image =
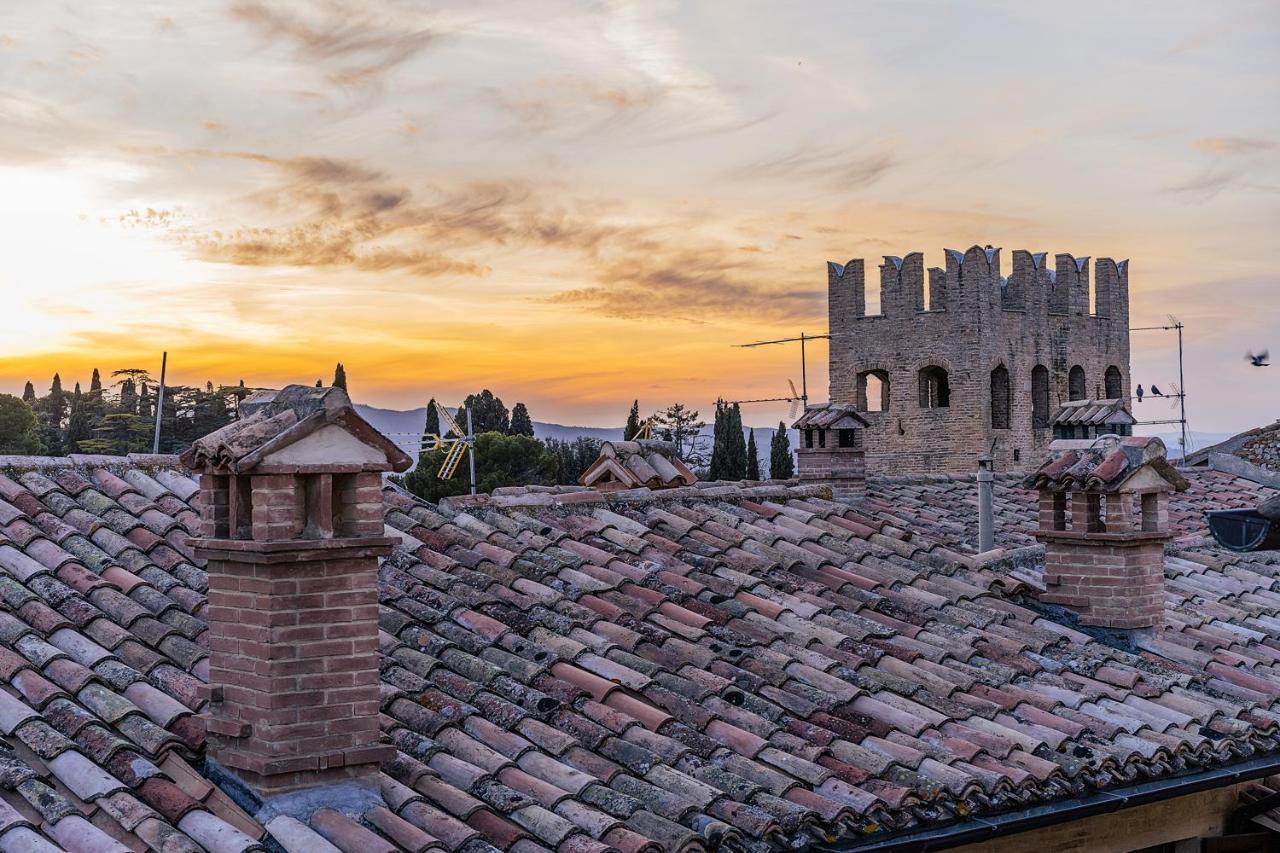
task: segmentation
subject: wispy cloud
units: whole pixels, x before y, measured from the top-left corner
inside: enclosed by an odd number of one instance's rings
[[[299,58],[322,66],[328,81],[343,86],[377,85],[385,74],[407,62],[429,46],[439,34],[421,23],[421,18],[403,9],[390,9],[380,16],[374,11],[375,5],[334,0],[302,6],[266,3],[261,0],[237,0],[229,7],[233,17],[251,26],[267,42],[283,41],[293,46]]]
[[[1255,154],[1274,150],[1280,147],[1280,143],[1269,139],[1235,136],[1218,136],[1216,137],[1204,137],[1193,140],[1190,144],[1193,150],[1212,154],[1229,156]]]
[[[799,180],[816,183],[835,190],[860,189],[876,183],[900,164],[896,155],[889,151],[863,152],[835,146],[808,146],[785,153],[759,159],[733,169],[730,174],[735,180],[758,180],[762,179],[793,182]]]

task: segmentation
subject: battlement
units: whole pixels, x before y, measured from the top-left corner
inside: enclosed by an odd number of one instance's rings
[[[1001,248],[974,245],[967,250],[945,249],[938,265],[927,267],[923,252],[884,256],[879,264],[879,288],[868,293],[864,260],[828,264],[831,400],[852,405],[868,420],[866,460],[870,471],[972,471],[979,453],[993,452],[998,467],[1018,467],[1035,461],[1051,439],[1049,412],[1072,399],[1127,399],[1129,391],[1129,262],[1062,253],[1012,251],[1011,269],[1004,269]]]
[[[1052,268],[1047,264],[1048,252],[1012,251],[1012,268],[1007,275],[1003,274],[1001,248],[973,246],[966,251],[944,249],[942,266],[925,267],[924,254],[916,251],[903,256],[884,256],[880,266],[879,311],[869,313],[864,260],[854,259],[845,264],[828,262],[828,282],[832,324],[881,317],[901,317],[923,312],[964,313],[983,310],[1028,311],[1083,317],[1127,319],[1128,293],[1128,260],[1096,259],[1090,276],[1090,257],[1056,253]]]

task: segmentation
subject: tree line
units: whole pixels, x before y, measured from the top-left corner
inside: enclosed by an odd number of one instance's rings
[[[576,484],[582,473],[599,455],[602,440],[583,435],[571,440],[535,439],[531,416],[523,402],[508,410],[501,399],[488,389],[467,396],[454,412],[459,429],[466,430],[465,412],[470,410],[475,437],[477,490],[486,493],[505,486]],[[761,468],[753,429],[745,440],[738,405],[717,402],[713,432],[709,448],[703,430],[706,425],[698,413],[678,401],[642,420],[638,400],[632,404],[622,431],[628,441],[640,435],[647,423],[651,436],[673,443],[679,456],[701,477],[716,480],[761,479]],[[429,501],[469,492],[470,480],[465,461],[447,481],[437,476],[449,451],[447,446],[420,453],[416,467],[399,480],[409,491]],[[788,479],[794,475],[794,463],[785,424],[781,423],[771,442],[768,469],[770,478]],[[440,421],[435,398],[428,403],[423,437],[437,435],[448,438],[452,433]]]
[[[0,454],[61,456],[71,453],[119,455],[152,451],[160,385],[145,368],[114,369],[105,383],[100,370],[94,368],[87,391],[77,382],[69,393],[64,389],[60,374],[55,372],[46,393],[38,396],[33,382],[27,381],[21,398],[0,393]],[[238,404],[256,389],[241,380],[236,385],[216,385],[210,380],[203,387],[165,384],[161,418],[160,453],[180,453],[195,440],[235,420]],[[336,366],[333,384],[346,390],[345,367],[340,363]]]
[[[70,394],[64,389],[59,372],[54,374],[46,393],[38,396],[32,382],[27,381],[22,397],[0,394],[0,454],[61,456],[71,453],[121,455],[152,450],[158,399],[158,384],[144,368],[125,368],[113,371],[105,384],[99,370],[95,368],[87,391],[77,382]],[[235,416],[236,405],[253,390],[243,384],[215,386],[211,381],[202,386],[166,385],[161,417],[161,453],[181,452],[195,439],[229,423]]]

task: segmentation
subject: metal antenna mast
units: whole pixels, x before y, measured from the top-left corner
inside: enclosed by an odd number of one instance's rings
[[[1176,397],[1179,403],[1180,411],[1180,418],[1176,421],[1163,420],[1139,422],[1145,424],[1179,423],[1181,432],[1180,439],[1182,455],[1184,459],[1188,451],[1187,434],[1187,421],[1185,407],[1185,397],[1183,332],[1184,324],[1171,314],[1166,325],[1143,327],[1131,327],[1129,331],[1164,331],[1175,330],[1177,334],[1178,346],[1178,357],[1179,383],[1176,389],[1176,394],[1159,396],[1166,397]]]
[[[806,349],[805,345],[807,341],[826,339],[831,339],[834,335],[830,333],[815,335],[811,335],[801,332],[798,337],[754,342],[734,346],[741,348],[752,348],[798,342],[800,343],[801,366],[801,375],[802,381],[800,399],[806,406],[808,401],[807,386],[807,372]]]

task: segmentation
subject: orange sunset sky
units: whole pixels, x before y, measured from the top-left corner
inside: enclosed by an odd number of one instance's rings
[[[98,368],[151,367],[169,350],[171,382],[311,383],[343,360],[357,401],[404,409],[490,387],[510,404],[523,399],[538,420],[617,427],[634,397],[649,411],[679,399],[708,412],[714,398],[777,396],[799,372],[795,349],[735,350],[733,343],[825,330],[825,261],[924,251],[928,265],[940,264],[944,247],[1002,246],[1007,273],[1013,248],[1131,259],[1132,321],[1145,326],[1174,313],[1187,324],[1189,414],[1192,430],[1237,431],[1277,417],[1280,367],[1249,368],[1245,349],[1280,348],[1280,80],[1276,68],[1280,6],[1273,2],[1189,3],[892,2],[453,2],[212,0],[208,2],[7,3],[0,15],[0,312],[0,392],[18,393],[29,378],[43,391],[56,369],[68,387]],[[1133,383],[1176,383],[1173,338],[1149,332],[1134,335]],[[811,394],[826,393],[826,346],[810,350]],[[743,414],[749,425],[775,424],[786,409],[757,406]],[[1173,416],[1167,403],[1145,403],[1139,418]]]

